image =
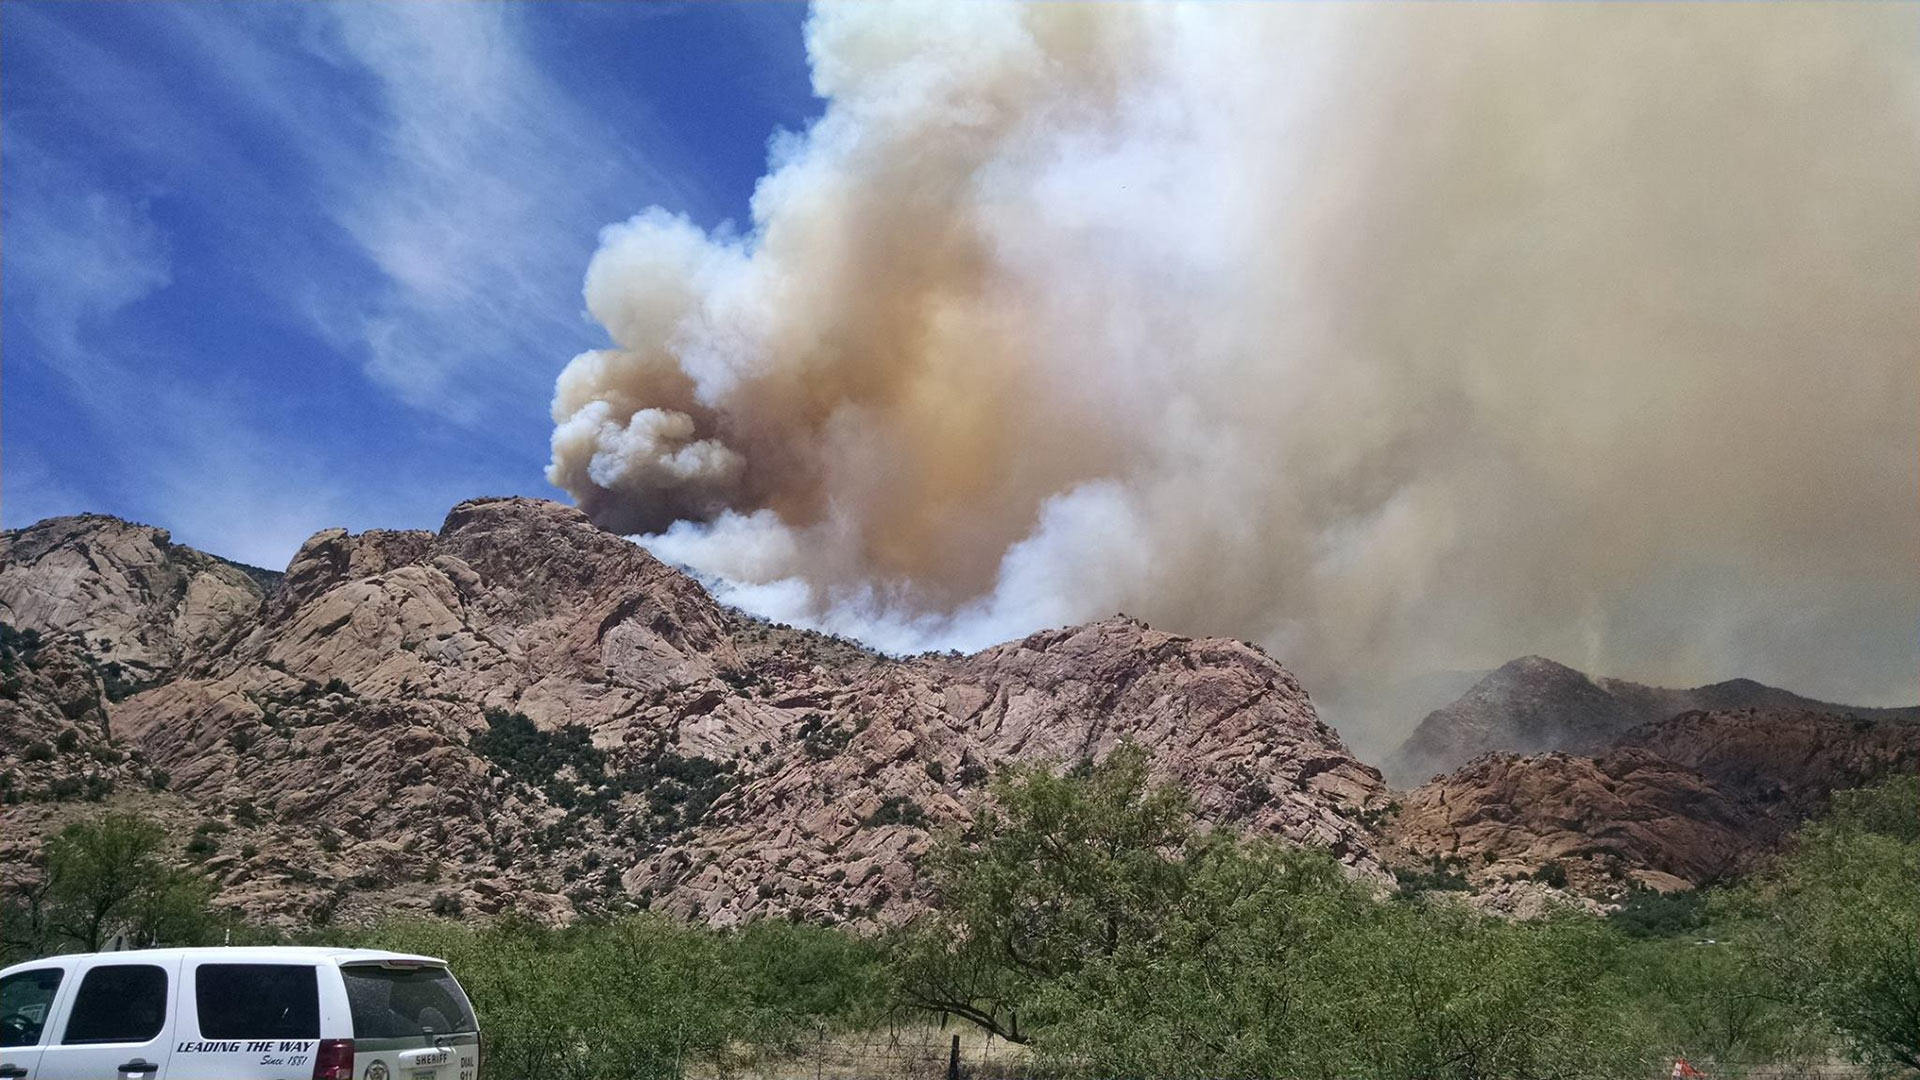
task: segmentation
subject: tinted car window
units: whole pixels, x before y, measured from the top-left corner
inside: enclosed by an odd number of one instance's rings
[[[473,1014],[463,992],[446,968],[416,968],[398,969],[368,966],[345,966],[341,969],[349,999],[355,1039],[405,1038],[476,1030]]]
[[[161,967],[141,964],[95,966],[83,976],[62,1040],[63,1044],[117,1042],[145,1042],[157,1035],[163,1027],[167,1000],[167,974]]]
[[[196,969],[195,994],[200,1034],[207,1039],[318,1039],[319,1033],[318,981],[315,968],[310,965],[263,964],[203,964]]]
[[[0,1047],[38,1046],[51,1003],[63,974],[61,969],[50,968],[19,972],[0,980]]]

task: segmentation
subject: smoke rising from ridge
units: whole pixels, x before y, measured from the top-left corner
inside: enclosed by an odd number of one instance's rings
[[[850,5],[816,9],[807,44],[825,114],[807,133],[777,140],[747,234],[709,233],[655,208],[605,231],[584,294],[615,345],[576,357],[557,382],[551,477],[598,521],[722,582],[726,600],[903,650],[980,645],[1122,609],[1167,629],[1261,641],[1324,696],[1437,668],[1482,667],[1534,651],[1598,672],[1674,684],[1745,674],[1846,701],[1912,700],[1920,574],[1920,12],[1910,7]]]

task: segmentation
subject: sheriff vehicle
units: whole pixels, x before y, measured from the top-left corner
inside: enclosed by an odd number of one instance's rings
[[[481,1037],[468,999],[442,959],[361,949],[223,947],[158,949],[57,956],[7,967],[0,974],[0,1080],[478,1080]]]

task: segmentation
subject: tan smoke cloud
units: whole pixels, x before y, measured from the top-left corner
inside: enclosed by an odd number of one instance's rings
[[[1863,703],[1914,697],[1920,573],[1920,9],[1903,6],[854,6],[817,9],[807,39],[823,119],[777,145],[746,235],[710,234],[656,209],[606,230],[584,292],[615,346],[575,358],[555,391],[552,478],[597,519],[714,578],[744,607],[860,635],[889,648],[964,647],[1124,609],[1166,628],[1262,641],[1318,690],[1339,694],[1433,668],[1480,667],[1535,651],[1601,672],[1676,684],[1744,674]]]

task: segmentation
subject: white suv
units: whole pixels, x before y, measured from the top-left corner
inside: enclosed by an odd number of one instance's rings
[[[49,957],[0,970],[0,1080],[478,1080],[481,1047],[477,1024],[466,995],[441,959],[373,950],[272,947],[161,949]]]

